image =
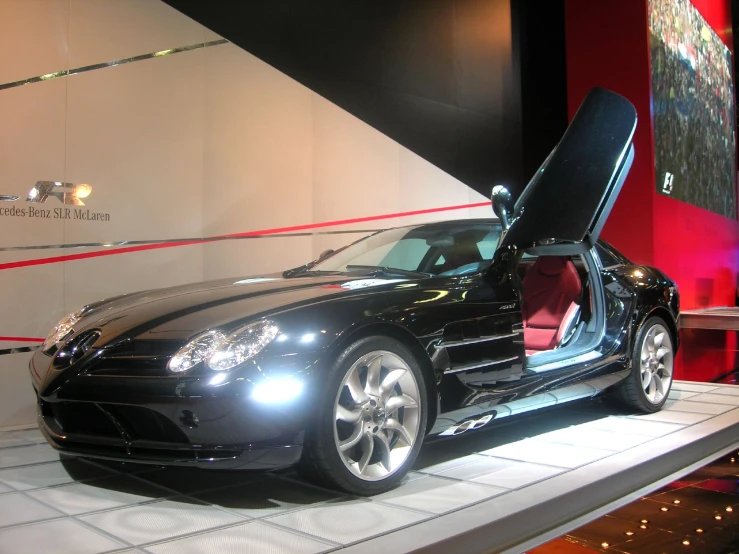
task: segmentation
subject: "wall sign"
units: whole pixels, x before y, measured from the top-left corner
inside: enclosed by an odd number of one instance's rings
[[[77,184],[64,182],[38,181],[29,192],[25,202],[35,204],[46,204],[46,206],[30,206],[26,204],[8,206],[0,205],[0,217],[22,217],[36,219],[55,219],[110,222],[110,214],[106,212],[95,212],[83,207],[87,205],[82,201],[92,194],[92,187],[88,184]],[[11,195],[0,195],[0,202],[11,203],[20,202],[20,196]],[[54,199],[58,200],[64,207],[54,206]]]

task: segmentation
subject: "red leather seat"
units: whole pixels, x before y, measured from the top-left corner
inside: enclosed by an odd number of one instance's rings
[[[571,315],[576,308],[582,293],[582,283],[576,268],[568,256],[540,256],[525,275],[522,285],[523,289],[524,344],[527,354],[534,354],[538,352],[554,349],[562,338],[561,328],[567,315]]]

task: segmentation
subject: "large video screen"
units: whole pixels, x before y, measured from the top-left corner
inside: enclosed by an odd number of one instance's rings
[[[737,217],[736,209],[734,107],[730,51],[695,8],[689,0],[649,0],[649,16],[655,144],[656,184],[658,192],[706,209],[733,219]]]

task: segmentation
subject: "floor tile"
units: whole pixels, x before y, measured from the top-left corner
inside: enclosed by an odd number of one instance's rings
[[[9,553],[58,554],[98,554],[122,548],[123,544],[97,533],[70,519],[57,520],[10,528],[0,529],[0,539],[1,551]]]
[[[440,471],[433,472],[437,475],[464,480],[470,480],[476,477],[496,472],[517,464],[516,461],[480,455],[472,459],[469,463],[454,467],[444,468]]]
[[[734,406],[739,406],[739,396],[734,396],[712,392],[713,393],[705,393],[697,395],[686,400],[686,402],[699,402],[720,404],[724,404]]]
[[[717,385],[711,384],[701,383],[682,381],[674,381],[672,386],[672,390],[678,390],[702,393],[712,391],[718,388]]]
[[[431,476],[413,481],[385,493],[374,496],[372,500],[395,505],[401,507],[430,512],[436,514],[443,514],[484,500],[508,492],[508,489],[445,479]]]
[[[672,432],[676,431],[685,427],[684,425],[671,423],[640,421],[627,417],[610,417],[590,422],[583,425],[583,428],[592,428],[601,429],[618,433],[622,433],[654,437],[663,436]]]
[[[688,400],[681,400],[670,405],[668,411],[673,412],[688,412],[715,415],[724,413],[734,409],[734,406],[722,404],[716,404],[704,402],[698,402],[692,401]]]
[[[34,443],[48,443],[38,428],[24,430],[12,431],[12,435],[13,434],[24,440]]]
[[[594,550],[598,551],[600,547],[596,548],[571,536],[564,536],[529,550],[527,550],[527,554],[593,554]],[[622,552],[614,548],[607,551],[611,554],[623,554]]]
[[[638,523],[609,516],[605,516],[592,522],[569,533],[568,535],[580,540],[599,546],[606,542],[611,547],[618,547],[623,543],[654,533],[658,530],[653,527],[642,526]]]
[[[0,526],[10,526],[63,516],[59,511],[36,501],[16,492],[0,495]]]
[[[701,469],[694,473],[702,477],[701,481],[713,478],[730,477],[739,477],[739,466],[737,463],[723,462],[718,463],[714,463]]]
[[[642,414],[630,416],[640,421],[651,421],[671,423],[675,423],[685,425],[691,425],[715,417],[713,414],[704,414],[691,412],[662,410],[658,412],[649,414]]]
[[[30,445],[35,443],[24,439],[9,432],[0,432],[0,448],[4,448],[6,447],[13,446]]]
[[[670,529],[670,527],[678,523],[693,521],[698,517],[699,512],[678,506],[667,506],[665,503],[657,502],[649,498],[639,500],[616,510],[610,514],[611,516],[630,521],[646,525],[651,528]]]
[[[681,534],[658,529],[652,533],[638,537],[625,543],[617,545],[616,548],[622,549],[630,554],[664,554],[683,553],[688,552],[688,547],[690,552],[697,552],[708,554],[705,543],[699,538],[685,534]]]
[[[0,494],[6,493],[8,492],[12,492],[16,489],[14,489],[7,485],[1,482],[0,483]]]
[[[711,394],[727,395],[734,396],[739,396],[739,386],[733,385],[731,386],[725,386],[717,388],[711,391]]]
[[[545,441],[593,448],[612,451],[616,452],[625,450],[649,441],[651,438],[643,435],[632,435],[593,428],[585,428],[578,426],[574,426],[537,436],[536,439]]]
[[[64,461],[9,468],[0,470],[0,482],[5,483],[18,490],[27,490],[69,483],[76,481],[83,481],[113,475],[112,473],[93,464],[87,463],[81,460],[66,460]]]
[[[681,507],[699,511],[710,514],[716,514],[733,513],[733,510],[739,506],[739,497],[735,494],[729,494],[705,488],[691,486],[665,492],[662,494],[650,497],[650,499],[670,506],[677,505]]]
[[[309,486],[298,482],[269,476],[253,483],[248,483],[197,494],[195,498],[247,517],[259,518],[278,514],[290,510],[310,506],[330,499],[337,498],[340,494],[316,487]]]
[[[250,554],[275,554],[279,553],[304,554],[312,554],[334,549],[335,546],[272,526],[259,521],[254,521],[248,523],[154,545],[146,546],[146,551],[155,554],[190,554],[242,552]]]
[[[417,459],[414,465],[414,470],[434,474],[443,471],[471,463],[480,459],[484,459],[486,457],[476,454],[471,454],[469,455],[456,457],[451,459],[443,459],[443,461],[425,459],[420,461]]]
[[[739,495],[739,479],[735,476],[724,476],[722,477],[712,478],[698,482],[693,485],[698,488],[737,495]]]
[[[211,506],[179,500],[166,500],[143,505],[124,508],[80,517],[79,519],[112,535],[134,544],[140,544],[159,541],[220,526],[243,521],[239,516],[222,511]]]
[[[613,455],[613,451],[561,444],[531,439],[527,439],[519,442],[509,444],[484,451],[485,455],[566,468],[574,468]]]
[[[471,481],[479,483],[510,489],[517,489],[554,476],[558,474],[563,473],[565,469],[524,462],[514,462],[514,464],[495,472],[474,477]]]
[[[97,480],[87,484],[77,483],[50,488],[31,491],[26,494],[69,515],[77,515],[90,512],[115,508],[136,504],[172,495],[170,491],[156,487],[149,483],[123,475]]]
[[[689,536],[698,536],[705,544],[705,548],[704,552],[707,554],[711,553],[734,554],[739,550],[739,536],[736,517],[731,522],[726,518],[718,521],[711,515],[699,513],[698,519],[680,524],[669,530]],[[733,542],[733,548],[730,546]]]
[[[59,460],[59,454],[47,445],[38,444],[30,446],[23,446],[0,449],[0,468],[4,468]]]
[[[679,390],[675,390],[674,388],[668,393],[668,402],[671,400],[681,400],[692,397],[692,396],[696,396],[699,392]]]
[[[375,502],[359,500],[347,500],[343,499],[273,517],[268,521],[340,544],[349,544],[407,526],[429,518],[431,516]]]

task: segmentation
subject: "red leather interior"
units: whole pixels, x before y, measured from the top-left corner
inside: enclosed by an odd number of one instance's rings
[[[539,256],[526,274],[522,283],[523,293],[524,342],[527,355],[556,348],[558,332],[566,314],[578,303],[582,292],[582,283],[576,268],[567,256]]]

